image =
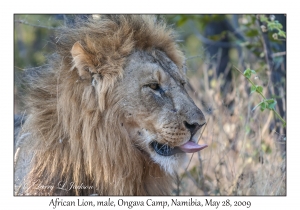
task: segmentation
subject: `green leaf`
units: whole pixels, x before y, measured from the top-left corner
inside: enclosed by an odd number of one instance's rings
[[[261,106],[262,102],[263,103],[265,102],[263,101],[261,102],[257,105],[251,110],[253,112],[257,107]]]
[[[265,99],[264,101],[268,103],[274,103],[275,101],[273,98],[271,99]]]
[[[251,93],[255,92],[256,90],[256,86],[252,85],[251,88]]]
[[[267,105],[267,103],[266,102],[262,102],[260,105],[260,110],[263,111],[266,109]]]
[[[278,33],[279,36],[286,38],[286,33],[284,31],[280,30]]]
[[[275,24],[275,25],[278,29],[282,29],[283,27],[281,23],[279,23],[276,19]]]
[[[256,87],[256,92],[261,93],[263,92],[263,87],[258,85]]]
[[[268,22],[268,18],[264,15],[260,15],[260,21],[263,22]]]
[[[256,71],[255,70],[251,70],[252,75],[253,74],[256,74]]]
[[[275,29],[276,29],[276,24],[273,22],[268,22],[267,26],[270,31],[271,29],[271,31]]]
[[[247,68],[249,69],[246,69],[244,72],[244,76],[248,78],[248,80],[251,76],[251,69]]]
[[[274,110],[277,103],[277,101],[273,99],[267,99],[266,101],[268,105],[267,104],[267,109]]]

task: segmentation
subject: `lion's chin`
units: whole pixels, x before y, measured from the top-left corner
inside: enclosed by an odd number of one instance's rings
[[[152,160],[156,163],[167,173],[171,175],[175,175],[175,172],[178,171],[178,167],[184,163],[187,159],[187,155],[184,153],[177,153],[173,155],[169,156],[164,156],[160,155],[155,152],[154,151],[151,155]]]
[[[175,171],[177,170],[179,165],[182,165],[185,160],[187,156],[186,157],[185,153],[193,153],[201,150],[207,147],[207,145],[199,145],[192,141],[189,141],[177,147],[172,148],[166,144],[161,144],[156,141],[153,141],[150,145],[153,149],[155,151],[153,151],[151,156],[154,161],[155,162],[161,166],[166,172],[172,175],[174,175]]]

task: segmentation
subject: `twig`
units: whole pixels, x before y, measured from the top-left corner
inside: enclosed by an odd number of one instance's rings
[[[23,70],[26,70],[19,67],[15,66],[13,66],[16,68],[19,70],[25,71]]]
[[[190,173],[190,172],[187,171],[186,173],[187,175],[199,190],[202,190],[198,183]]]
[[[269,81],[273,82],[271,77],[272,69],[272,65],[271,65],[273,62],[272,52],[270,46],[270,44],[268,40],[268,33],[265,33],[260,30],[260,25],[261,27],[262,23],[260,20],[257,20],[256,23],[257,26],[259,30],[258,30],[261,36],[260,35],[263,46],[266,62],[268,67],[268,71],[266,72],[268,76],[269,80]],[[272,96],[273,94],[274,96],[275,91],[274,87],[271,85],[269,85],[268,88]]]
[[[185,59],[185,61],[187,61],[195,58],[199,58],[203,59],[205,57],[202,55],[195,55],[197,56],[192,56]]]
[[[179,196],[180,192],[180,180],[177,172],[176,174],[176,188],[177,186],[176,192],[176,196]]]
[[[200,164],[199,168],[200,166],[200,172],[199,176],[200,180],[200,187],[201,185],[203,189],[202,189],[204,193],[204,195],[208,195],[208,194],[205,188],[204,177],[203,172],[202,168],[203,170],[203,166],[202,159],[200,151],[198,153],[198,159]]]
[[[271,65],[273,62],[272,53],[269,41],[268,40],[268,35],[267,33],[263,33],[260,29],[259,31],[261,34],[262,39],[261,39],[263,46],[266,60],[269,70],[270,73],[272,70],[272,65]],[[262,22],[259,20],[257,20],[257,26],[259,29],[261,24],[262,26]]]
[[[200,136],[197,143],[198,143],[202,136],[209,121],[209,119],[208,117],[207,123],[205,125],[205,127],[204,127]],[[193,153],[185,170],[183,174],[186,173],[189,166],[193,157],[194,153]],[[183,178],[183,176],[182,176],[179,182],[180,185]]]
[[[286,55],[286,52],[276,52],[278,53],[274,53],[273,52],[272,57],[278,57]]]

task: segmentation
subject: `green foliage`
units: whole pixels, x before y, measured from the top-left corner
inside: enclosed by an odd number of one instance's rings
[[[267,99],[266,101],[267,105],[267,109],[272,110],[274,110],[277,103],[278,102],[274,99]]]
[[[260,17],[260,21],[263,22],[268,22],[268,18],[264,15],[261,15]]]
[[[248,68],[248,70],[247,68],[244,72],[244,76],[249,79],[250,78],[252,74],[256,74],[256,71],[252,70]]]
[[[273,110],[275,110],[275,105],[276,107],[277,102],[276,100],[272,98],[273,99],[262,99],[264,100],[257,105],[257,106],[252,109],[253,112],[257,107],[260,107],[260,110],[263,111],[266,109]]]
[[[251,93],[256,92],[256,86],[252,85],[251,88]]]
[[[264,101],[260,103],[260,110],[263,111],[266,109],[267,105],[265,101]]]
[[[276,19],[275,21],[275,17],[271,16],[270,19],[272,20],[269,20],[266,16],[262,15],[260,15],[260,21],[265,24],[266,24],[268,30],[273,31],[277,31],[277,33],[273,34],[273,38],[276,39],[278,39],[278,36],[285,38],[286,38],[286,34],[282,29],[283,27],[281,23],[279,23]]]
[[[256,92],[261,93],[263,92],[263,87],[258,85],[256,87]]]
[[[251,88],[250,89],[251,93],[257,92],[256,93],[260,94],[263,99],[260,103],[253,108],[252,111],[256,110],[256,108],[260,107],[260,110],[263,111],[266,109],[273,111],[278,118],[282,121],[284,128],[286,125],[286,121],[276,112],[275,107],[277,103],[277,102],[274,98],[268,99],[263,95],[263,87],[255,84],[251,79],[252,74],[256,74],[256,71],[249,68],[248,68],[242,73],[238,68],[234,67],[237,71],[241,73],[251,84]]]

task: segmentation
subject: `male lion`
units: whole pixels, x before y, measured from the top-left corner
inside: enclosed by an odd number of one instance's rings
[[[204,115],[196,106],[185,90],[185,71],[183,54],[176,45],[173,31],[162,22],[151,16],[129,15],[106,15],[97,20],[92,19],[79,23],[73,28],[65,27],[58,29],[55,41],[57,52],[49,58],[48,64],[25,72],[28,93],[26,97],[26,119],[16,142],[15,169],[15,185],[17,194],[27,195],[168,195],[172,186],[172,175],[186,154],[198,151],[208,146],[195,144],[199,128],[205,124]]]

